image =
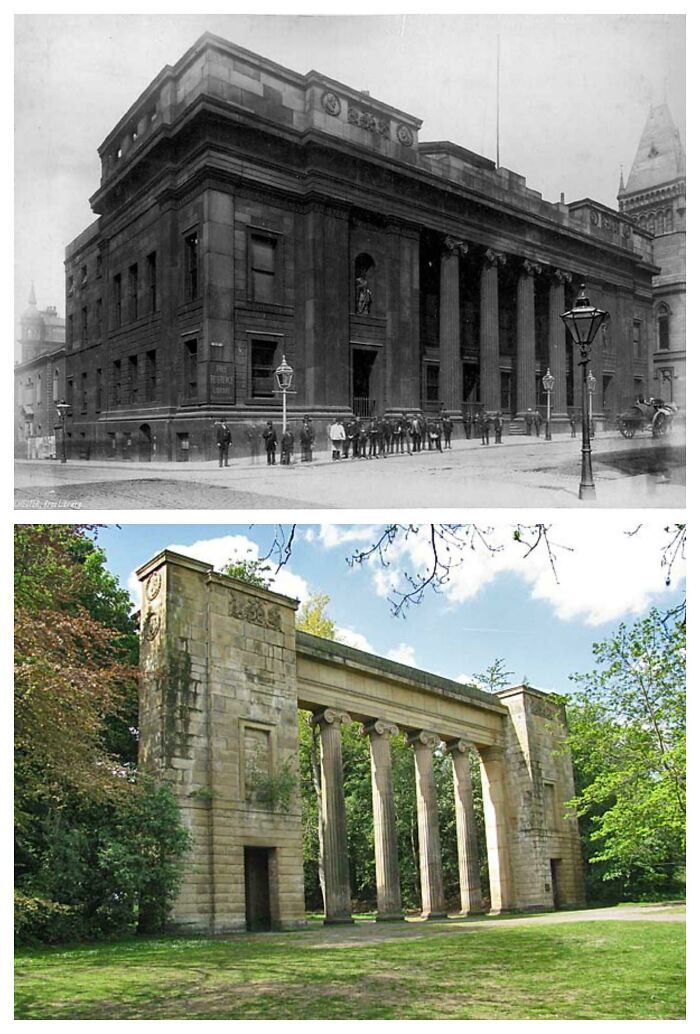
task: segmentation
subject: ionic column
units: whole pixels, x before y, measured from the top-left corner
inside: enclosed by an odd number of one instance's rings
[[[534,275],[541,272],[541,266],[526,260],[522,264],[517,286],[516,367],[517,416],[522,419],[529,408],[534,412],[536,404],[535,359],[535,317],[534,294]]]
[[[500,410],[500,368],[498,268],[505,263],[505,256],[488,249],[485,253],[480,282],[480,370],[481,400],[486,410]]]
[[[323,842],[325,881],[325,924],[352,923],[351,914],[351,901],[347,844],[341,744],[341,726],[351,720],[348,714],[330,709],[325,709],[311,716],[310,723],[319,725],[323,829]]]
[[[565,284],[571,281],[571,274],[556,269],[552,275],[549,288],[548,309],[548,365],[554,380],[551,403],[552,420],[564,422],[567,418],[567,397],[566,392],[567,370],[566,343],[566,329],[560,317],[566,310],[565,299]]]
[[[433,764],[433,753],[441,741],[437,735],[426,731],[420,731],[407,736],[407,742],[414,747],[421,886],[422,915],[426,919],[446,917],[444,895],[437,795]]]
[[[447,235],[444,242],[445,248],[441,256],[439,330],[440,354],[440,398],[446,410],[455,413],[461,412],[462,390],[462,368],[460,334],[459,263],[459,256],[468,254],[468,245]]]
[[[490,885],[491,911],[496,912],[507,910],[511,902],[511,890],[509,848],[509,838],[510,834],[506,804],[507,797],[505,783],[503,752],[500,747],[479,748],[482,779],[482,789]]]
[[[474,810],[470,758],[470,743],[460,739],[447,745],[446,750],[451,754],[453,765],[454,790],[461,900],[461,913],[466,915],[483,912],[476,822]]]
[[[398,920],[403,918],[399,870],[397,833],[392,774],[390,737],[398,735],[398,727],[388,722],[376,720],[362,726],[362,732],[369,737],[370,747],[377,897],[377,920]]]

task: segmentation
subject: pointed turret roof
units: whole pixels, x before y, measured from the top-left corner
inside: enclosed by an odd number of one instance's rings
[[[685,176],[685,153],[679,134],[666,103],[651,107],[626,186],[621,194],[628,195],[653,188]]]

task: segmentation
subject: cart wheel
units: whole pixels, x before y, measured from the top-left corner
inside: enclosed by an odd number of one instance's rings
[[[670,423],[665,413],[658,412],[655,417],[652,426],[652,437],[660,437],[665,435],[668,431]]]

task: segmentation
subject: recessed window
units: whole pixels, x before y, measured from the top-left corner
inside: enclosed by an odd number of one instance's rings
[[[128,288],[129,310],[129,321],[135,321],[138,317],[138,265],[134,264],[129,267],[128,274]]]
[[[435,363],[426,364],[425,371],[425,398],[426,402],[437,403],[440,397],[439,390],[439,365]]]
[[[96,259],[96,277],[99,278],[102,276],[102,272],[103,258],[101,253],[98,253]]]
[[[88,268],[86,264],[81,267],[81,286],[83,286],[87,283],[88,279]]]
[[[251,397],[274,397],[274,372],[276,368],[277,343],[268,341],[255,340],[251,341]]]
[[[138,402],[138,358],[136,355],[128,356],[127,367],[127,402],[132,404]]]
[[[198,297],[199,291],[199,244],[198,233],[194,232],[186,236],[184,241],[185,257],[185,300],[189,302],[194,300]]]
[[[121,360],[116,360],[113,362],[112,373],[112,394],[115,406],[120,406],[122,402],[122,387],[121,378],[122,374],[121,365]]]
[[[102,299],[100,298],[96,300],[95,317],[97,339],[101,341],[103,330],[103,310]]]
[[[185,341],[184,350],[184,386],[186,398],[196,398],[198,393],[198,343],[196,339]]]
[[[670,346],[670,336],[669,332],[670,316],[670,311],[666,305],[661,305],[658,310],[657,319],[657,341],[659,350],[669,350]]]
[[[155,313],[157,308],[157,263],[156,252],[151,252],[147,257],[148,304],[150,313]]]
[[[68,297],[72,297],[74,290],[74,277],[70,274],[67,279],[67,293]]]
[[[96,412],[100,412],[102,408],[103,377],[102,369],[97,367],[96,372],[95,397],[95,406]]]
[[[633,345],[633,357],[638,360],[643,358],[642,351],[642,328],[641,321],[634,320],[632,329]]]
[[[253,301],[268,303],[274,303],[275,299],[276,256],[277,241],[275,238],[251,233],[250,240],[250,264],[252,295]]]
[[[121,328],[122,322],[122,279],[121,274],[116,274],[113,279],[113,303],[114,325],[115,329]]]
[[[145,353],[146,368],[145,387],[146,401],[154,401],[156,397],[157,369],[156,350],[150,350]]]
[[[84,348],[88,342],[88,309],[85,305],[81,310],[81,327],[80,336],[81,344]]]
[[[88,408],[88,401],[87,372],[83,371],[81,374],[81,413],[86,415]]]

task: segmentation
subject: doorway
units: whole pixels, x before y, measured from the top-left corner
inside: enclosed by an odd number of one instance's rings
[[[152,457],[152,440],[150,424],[144,424],[139,427],[138,448],[138,458],[140,462],[150,461]]]
[[[363,348],[352,348],[352,396],[353,412],[360,418],[369,418],[375,414],[376,402],[376,394],[374,390],[374,370],[376,359],[376,350]]]
[[[270,890],[270,848],[244,847],[246,919],[246,930],[253,932],[268,931],[272,929]]]
[[[561,894],[561,859],[550,859],[551,883],[552,887],[553,903],[555,909],[559,909],[562,907]]]

